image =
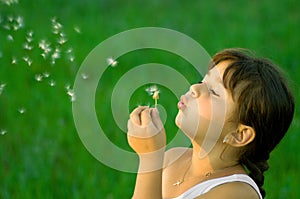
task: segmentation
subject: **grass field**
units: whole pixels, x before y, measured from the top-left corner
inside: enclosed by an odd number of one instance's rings
[[[29,199],[34,198],[99,198],[103,199],[122,198],[130,198],[134,187],[135,174],[120,172],[101,163],[88,152],[82,143],[75,128],[72,113],[72,103],[66,87],[72,87],[77,71],[85,58],[94,47],[104,40],[120,32],[134,28],[152,26],[174,29],[195,39],[212,55],[222,49],[232,47],[240,47],[252,49],[259,55],[268,57],[280,66],[288,78],[296,96],[296,103],[300,100],[299,90],[300,78],[300,58],[299,54],[300,34],[300,2],[295,0],[277,1],[266,0],[246,2],[237,0],[228,2],[215,0],[207,1],[174,1],[168,0],[134,1],[130,3],[126,1],[90,0],[84,1],[72,0],[24,0],[14,1],[0,0],[0,178],[0,198],[6,199],[13,198]],[[118,66],[107,70],[100,81],[96,96],[96,108],[98,118],[104,118],[102,124],[108,138],[120,147],[129,150],[125,134],[115,125],[110,108],[110,95],[115,82],[131,67],[144,63],[155,62],[171,65],[185,74],[191,82],[199,81],[189,68],[189,65],[175,55],[157,50],[143,50],[139,52],[132,52],[120,57]],[[265,176],[265,188],[267,192],[267,199],[295,199],[300,198],[299,179],[300,157],[299,153],[300,131],[300,110],[296,105],[295,117],[289,132],[272,154],[270,160],[270,167]],[[169,142],[177,129],[173,122],[176,112],[176,97],[166,88],[162,88],[160,104],[169,112],[166,124]],[[154,103],[141,86],[130,99],[130,109],[141,103]],[[44,59],[41,54],[47,52],[47,42],[52,51]],[[6,2],[12,2],[9,6]]]

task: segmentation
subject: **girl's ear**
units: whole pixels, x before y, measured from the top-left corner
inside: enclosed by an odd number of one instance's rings
[[[234,147],[241,147],[245,146],[250,143],[254,140],[256,134],[254,129],[251,127],[246,125],[240,124],[239,123],[237,131],[229,134],[227,135],[226,136],[224,140],[226,139],[226,143]]]

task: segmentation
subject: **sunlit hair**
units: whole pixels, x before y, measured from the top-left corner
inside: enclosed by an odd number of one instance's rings
[[[210,69],[222,61],[231,61],[225,70],[223,76],[224,87],[230,91],[237,106],[236,111],[233,115],[233,119],[238,123],[250,126],[255,130],[256,134],[255,139],[245,147],[239,158],[240,163],[244,165],[249,172],[249,176],[253,178],[256,183],[260,188],[261,195],[265,197],[265,192],[262,187],[264,182],[264,172],[269,168],[268,161],[270,153],[285,135],[291,123],[294,113],[294,99],[293,95],[281,73],[275,65],[267,59],[255,57],[250,51],[243,49],[227,49],[218,53],[213,57],[210,65]]]

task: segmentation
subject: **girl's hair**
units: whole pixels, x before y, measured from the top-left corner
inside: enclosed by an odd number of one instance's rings
[[[239,162],[246,167],[250,176],[257,184],[263,197],[265,197],[265,191],[262,187],[264,183],[264,172],[269,168],[268,161],[270,153],[285,135],[291,123],[294,112],[294,97],[285,80],[276,66],[267,59],[254,57],[250,51],[243,49],[227,49],[216,54],[211,60],[210,69],[221,62],[227,60],[231,62],[225,70],[223,76],[223,80],[225,88],[230,90],[234,100],[237,104],[237,108],[234,117],[236,122],[250,126],[255,130],[256,134],[255,139],[245,147],[239,158]]]

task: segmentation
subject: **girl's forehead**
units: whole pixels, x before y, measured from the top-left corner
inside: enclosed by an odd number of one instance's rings
[[[227,61],[223,61],[219,63],[214,67],[208,71],[205,77],[206,78],[208,78],[219,82],[223,82],[222,79],[223,79],[223,75],[225,70],[229,64],[231,62]]]

